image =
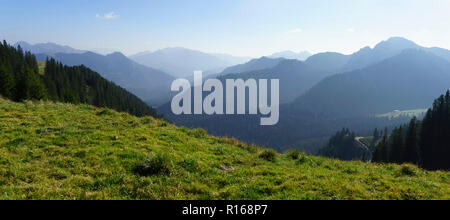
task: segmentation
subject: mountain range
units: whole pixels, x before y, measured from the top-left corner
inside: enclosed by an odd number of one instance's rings
[[[450,72],[449,51],[441,48],[424,48],[404,38],[392,38],[377,45],[373,48],[365,48],[351,55],[345,55],[337,53],[323,53],[312,56],[304,62],[296,60],[283,60],[269,69],[224,75],[219,78],[280,78],[280,98],[284,104],[280,105],[280,120],[278,125],[270,127],[259,126],[258,121],[259,116],[182,116],[173,116],[165,104],[158,110],[170,120],[180,125],[191,127],[201,127],[216,135],[226,135],[268,146],[281,150],[287,146],[305,149],[311,146],[320,147],[317,141],[322,141],[343,127],[347,127],[360,133],[369,134],[373,128],[393,126],[406,122],[408,118],[389,119],[385,118],[377,118],[376,115],[399,110],[420,109],[427,108],[433,99],[446,91],[450,86]],[[307,149],[312,152],[318,149]]]
[[[84,65],[101,74],[105,78],[115,83],[136,95],[147,103],[152,106],[158,106],[168,101],[170,96],[170,86],[174,78],[168,74],[156,69],[151,68],[137,63],[131,60],[121,53],[118,52],[104,56],[91,52],[86,52],[84,53],[63,53],[41,54],[36,55],[38,60],[45,61],[47,57],[51,57],[64,64],[71,66]]]
[[[247,79],[251,78],[258,79],[280,79],[280,103],[288,103],[292,101],[296,98],[301,95],[325,77],[340,71],[350,57],[337,53],[320,53],[310,57],[304,62],[294,59],[276,58],[262,57],[258,59],[254,59],[246,63],[230,67],[226,69],[218,75],[219,78],[224,79],[233,79],[238,78]]]
[[[272,68],[279,64],[280,62],[284,60],[284,58],[277,58],[275,59],[266,57],[262,57],[258,59],[253,59],[246,63],[242,64],[235,65],[227,68],[220,73],[220,75],[232,74],[243,73],[252,71],[261,70]]]
[[[339,73],[349,72],[363,68],[377,63],[397,55],[408,49],[416,49],[426,51],[450,61],[450,51],[440,48],[428,48],[422,47],[411,41],[400,37],[393,37],[376,45],[373,49],[366,47],[353,54],[348,55],[332,52],[319,53],[311,56],[303,62],[298,60],[288,60],[284,58],[275,58],[263,57],[258,59],[254,59],[244,64],[228,67],[220,74],[220,78],[241,78],[245,79],[252,78],[260,79],[265,78],[267,79],[274,78],[280,79],[280,103],[288,103],[306,92],[323,79],[329,76]]]
[[[193,70],[204,70],[204,75],[215,74],[222,72],[227,67],[233,65],[247,62],[251,58],[243,57],[238,57],[226,54],[209,54],[198,51],[181,48],[168,48],[152,52],[144,52],[128,57],[119,52],[115,52],[107,55],[102,55],[93,52],[75,49],[68,46],[63,46],[53,43],[31,44],[22,41],[13,45],[17,48],[20,45],[24,51],[29,51],[37,55],[38,60],[45,61],[47,57],[51,57],[67,65],[84,65],[99,73],[107,79],[116,83],[138,96],[152,106],[158,106],[169,101],[171,96],[170,87],[172,81],[177,77],[181,77],[192,78]]]
[[[292,103],[292,111],[296,111],[301,109],[346,117],[351,116],[367,116],[390,112],[396,110],[418,109],[426,107],[436,94],[444,93],[450,86],[450,63],[446,60],[430,52],[418,49],[407,49],[398,55],[362,69],[343,74],[339,74],[329,77],[322,81]]]
[[[289,51],[284,51],[275,53],[268,57],[273,58],[279,58],[292,59],[296,59],[302,61],[304,61],[309,58],[309,57],[313,55],[311,53],[307,51],[303,51],[298,53],[291,51],[287,50]]]
[[[247,62],[251,58],[241,57],[236,57],[225,54],[210,54],[194,50],[178,47],[171,48],[167,48],[152,52],[143,52],[129,57],[138,63],[161,70],[177,78],[183,78],[192,77],[195,70],[200,70],[210,74],[222,72],[226,67]]]
[[[36,56],[27,51],[25,51],[10,45],[5,41],[0,44],[0,52],[2,59],[0,59],[0,96],[19,102],[29,100],[47,100],[57,102],[76,104],[86,104],[101,107],[105,107],[122,112],[126,112],[138,116],[149,116],[158,117],[155,110],[134,95],[122,88],[100,76],[101,75],[84,66],[67,66],[57,62],[53,59],[49,59],[44,63],[38,63]]]
[[[24,51],[28,51],[34,54],[38,54],[43,53],[47,54],[62,53],[73,53],[78,54],[87,52],[87,51],[75,49],[71,47],[67,46],[64,46],[53,43],[46,43],[30,44],[26,42],[22,41],[16,43],[13,45],[16,49],[20,44],[20,46]]]

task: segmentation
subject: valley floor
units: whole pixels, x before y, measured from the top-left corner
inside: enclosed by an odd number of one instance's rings
[[[191,130],[174,126],[166,122],[148,117],[140,118],[106,109],[101,109],[85,105],[76,105],[45,102],[31,102],[17,103],[0,99],[0,199],[204,199],[450,199],[450,173],[444,171],[428,172],[411,165],[374,164],[359,162],[345,162],[319,157],[308,156],[300,154],[298,158],[288,154],[276,154],[273,162],[262,156],[264,149],[242,143],[234,139],[211,137],[202,130]]]

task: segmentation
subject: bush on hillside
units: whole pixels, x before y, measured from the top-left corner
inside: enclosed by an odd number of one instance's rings
[[[259,158],[269,161],[275,161],[276,156],[277,152],[276,154],[275,150],[271,149],[267,149],[265,150],[259,154]]]
[[[135,173],[141,176],[163,175],[167,175],[171,174],[172,166],[172,162],[170,158],[167,154],[157,153],[159,154],[150,154],[148,158],[143,162],[137,165],[134,170]]]
[[[303,153],[301,151],[297,150],[290,150],[285,153],[287,157],[288,156],[290,158],[294,160],[298,160],[302,155],[303,157]]]

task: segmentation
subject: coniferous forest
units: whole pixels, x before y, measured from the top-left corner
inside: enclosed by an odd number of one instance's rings
[[[387,130],[376,147],[374,153],[374,162],[400,163],[411,163],[416,164],[426,169],[435,170],[446,170],[450,169],[450,161],[448,157],[450,154],[450,140],[448,134],[450,134],[450,91],[445,94],[434,101],[433,107],[429,109],[423,121],[419,121],[414,117],[409,124],[395,128],[389,136]]]
[[[348,129],[343,129],[338,132],[332,137],[331,137],[327,146],[319,150],[318,154],[322,156],[334,158],[338,158],[342,160],[347,160],[362,159],[361,157],[364,153],[363,149],[355,146],[355,142],[356,134]]]
[[[45,70],[40,72],[38,63],[34,55],[29,52],[24,52],[21,47],[15,48],[9,45],[4,41],[0,46],[0,95],[4,97],[15,101],[32,100],[40,100],[44,99],[60,102],[64,102],[76,104],[82,103],[102,107],[107,107],[122,112],[126,112],[138,116],[157,116],[156,111],[147,105],[138,98],[115,84],[104,79],[97,73],[84,66],[76,66],[72,67],[66,66],[52,59],[48,60],[45,65]]]

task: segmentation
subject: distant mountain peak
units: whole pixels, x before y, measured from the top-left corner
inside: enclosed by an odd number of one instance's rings
[[[107,55],[107,56],[116,57],[120,57],[127,58],[123,53],[119,52],[114,52],[112,53]]]
[[[90,51],[86,51],[86,52],[82,54],[93,55],[99,55],[99,56],[101,55],[94,52]]]
[[[387,59],[399,54],[404,50],[409,49],[418,49],[423,48],[414,42],[402,37],[392,37],[387,40],[383,41],[379,43],[372,49],[369,47],[365,47],[355,53],[351,55],[351,58],[344,68],[344,71],[348,71],[353,70],[360,69],[379,62],[383,60]]]
[[[246,62],[248,58],[235,57],[230,55],[220,54],[211,54],[191,49],[180,47],[169,47],[167,48],[161,49],[151,53],[140,53],[130,57],[136,62],[153,68],[160,69],[176,77],[191,77],[194,70],[203,70],[205,76],[208,74],[215,74],[223,71],[226,67]]]
[[[263,56],[258,59],[253,59],[253,61],[258,60],[262,60],[260,61],[265,60],[269,60],[274,59],[274,58],[270,58],[266,56]],[[276,58],[276,59],[280,59],[278,58]]]
[[[414,42],[406,38],[397,36],[393,36],[395,37],[391,37],[386,41],[389,42],[410,42],[415,44]]]
[[[246,63],[233,66],[226,68],[220,75],[232,74],[236,74],[254,71],[258,70],[269,69],[274,67],[278,65],[281,61],[286,60],[283,58],[272,58],[264,56],[259,58],[250,60]]]
[[[140,52],[132,55],[128,57],[130,57],[130,58],[142,56],[153,53],[153,51],[148,50],[146,51]]]
[[[368,46],[362,48],[357,52],[368,52],[372,51],[372,48]]]
[[[288,50],[284,51],[275,53],[268,57],[273,58],[279,58],[292,59],[296,59],[302,61],[303,61],[313,55],[307,51],[302,51],[298,53]]]
[[[205,54],[205,53],[191,49],[182,47],[168,47],[166,48],[160,49],[154,52],[155,53],[186,53],[186,52],[191,53]]]
[[[16,43],[12,46],[16,47],[20,45],[21,47],[24,46],[30,46],[32,45],[27,42],[23,41],[20,41]]]
[[[386,48],[403,49],[403,48],[406,49],[419,47],[416,43],[412,41],[402,37],[392,37],[385,41],[383,41],[381,42],[376,45],[374,49]]]

